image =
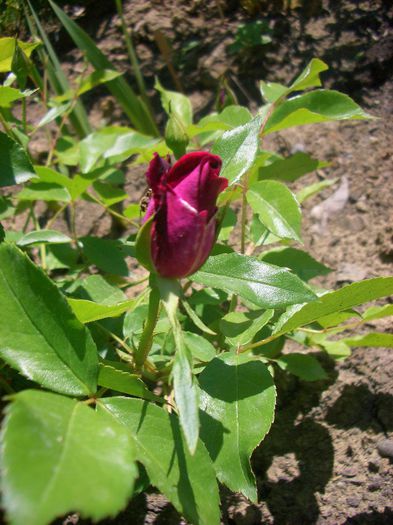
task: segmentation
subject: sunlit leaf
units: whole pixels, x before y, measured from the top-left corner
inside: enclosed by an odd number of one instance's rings
[[[69,512],[80,512],[82,516],[91,518],[95,521],[114,515],[124,508],[132,493],[134,481],[137,475],[135,460],[135,448],[127,430],[104,411],[97,412],[85,404],[63,396],[41,391],[26,390],[14,396],[13,401],[8,407],[2,433],[2,476],[3,502],[10,523],[14,525],[46,525]]]

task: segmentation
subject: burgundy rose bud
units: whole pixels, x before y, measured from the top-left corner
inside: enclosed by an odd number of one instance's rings
[[[217,224],[216,217],[216,201],[218,196],[228,185],[228,180],[219,176],[222,163],[220,157],[203,151],[190,153],[183,156],[171,167],[169,158],[165,160],[156,154],[150,163],[146,176],[149,185],[152,191],[152,196],[145,215],[144,223],[153,215],[151,234],[151,258],[158,275],[169,278],[181,278],[196,272],[206,260],[215,242]]]

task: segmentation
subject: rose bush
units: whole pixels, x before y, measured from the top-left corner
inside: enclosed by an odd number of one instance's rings
[[[220,157],[204,151],[185,154],[172,167],[169,158],[165,160],[156,154],[150,163],[146,175],[147,180],[153,194],[148,206],[144,221],[153,216],[151,232],[151,258],[158,275],[169,278],[182,278],[195,272],[206,260],[215,241],[217,225],[216,214],[217,210],[216,201],[218,196],[228,185],[228,180],[219,176],[222,163]]]

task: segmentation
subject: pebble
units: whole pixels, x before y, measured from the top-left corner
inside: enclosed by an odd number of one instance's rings
[[[363,201],[362,200],[357,202],[355,208],[356,206],[357,211],[364,213],[368,212],[368,208],[367,204]]]
[[[342,475],[346,477],[355,477],[357,474],[357,469],[353,467],[349,467],[342,470]]]
[[[390,459],[393,459],[393,440],[391,439],[386,439],[382,441],[380,441],[377,445],[377,450],[381,457],[386,457]]]
[[[358,498],[352,497],[348,497],[346,500],[348,505],[352,507],[358,507],[360,503],[360,500]]]
[[[378,491],[381,487],[381,481],[378,479],[376,479],[372,481],[371,482],[368,486],[368,490],[372,492]]]

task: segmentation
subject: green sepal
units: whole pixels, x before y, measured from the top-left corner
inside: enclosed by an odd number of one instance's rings
[[[135,245],[135,254],[137,259],[140,263],[144,267],[151,272],[155,272],[155,270],[151,255],[151,230],[153,225],[154,215],[152,215],[141,227],[137,235]]]

